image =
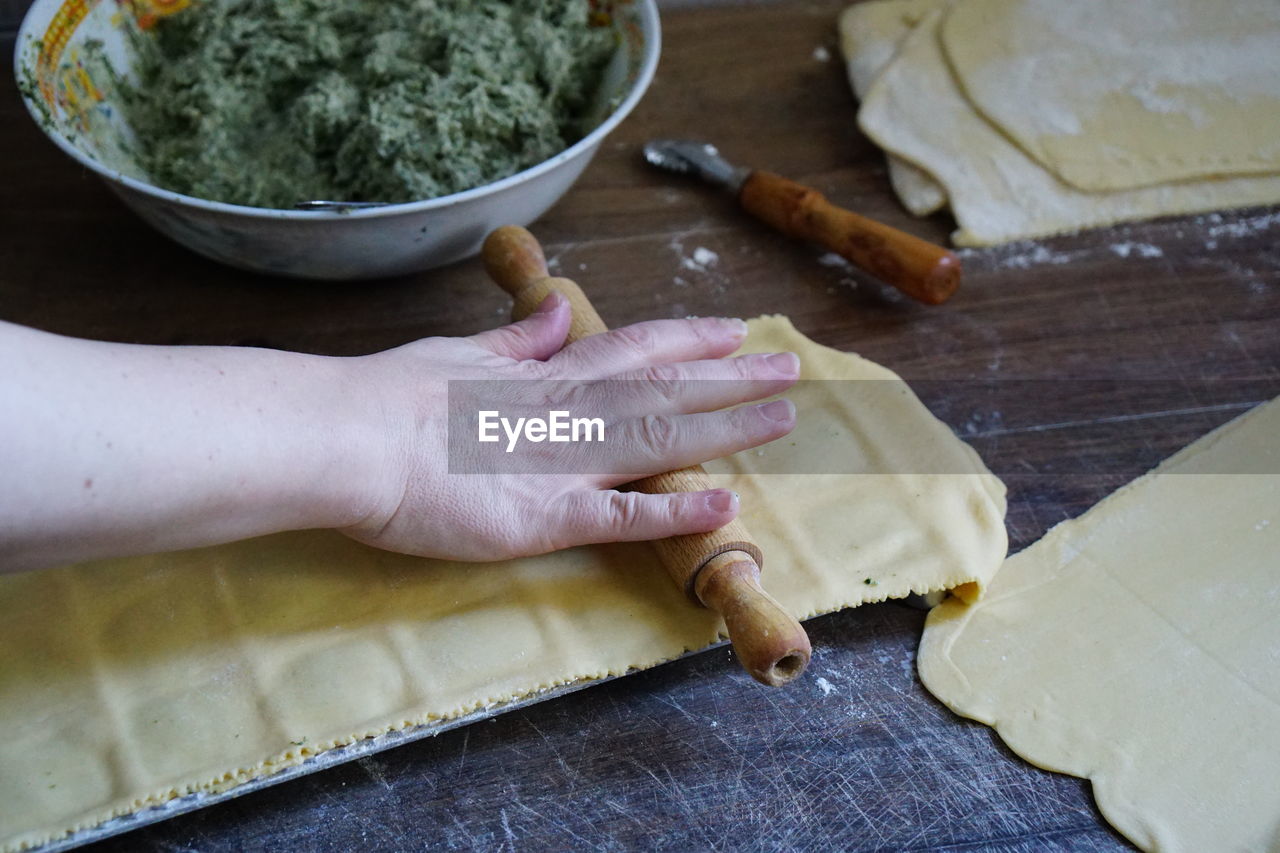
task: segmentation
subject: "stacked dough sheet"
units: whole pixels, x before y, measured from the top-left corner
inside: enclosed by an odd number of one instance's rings
[[[848,8],[840,20],[841,42],[853,88],[862,102],[858,124],[888,154],[892,184],[907,209],[924,216],[949,205],[959,226],[952,238],[957,245],[982,246],[1153,217],[1280,202],[1280,5],[1272,0],[1238,0],[1226,6],[1195,0],[874,0]]]

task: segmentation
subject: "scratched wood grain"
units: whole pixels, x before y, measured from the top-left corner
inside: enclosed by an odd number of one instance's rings
[[[819,342],[872,357],[911,379],[934,411],[978,448],[1010,485],[1009,529],[1016,550],[1194,438],[1280,390],[1280,209],[1165,220],[964,254],[967,281],[953,302],[941,309],[911,305],[871,280],[746,219],[712,190],[651,172],[640,162],[638,146],[653,135],[712,138],[731,158],[809,182],[839,203],[931,239],[944,240],[953,226],[945,215],[916,221],[901,210],[888,187],[882,156],[857,131],[833,32],[840,1],[693,4],[664,13],[665,53],[655,84],[636,113],[611,136],[578,186],[535,227],[559,272],[579,279],[611,325],[666,315],[786,313]],[[317,775],[101,844],[98,850],[383,849],[598,849],[1115,850],[1126,845],[1100,822],[1083,781],[1037,771],[1010,755],[986,728],[956,719],[924,692],[912,671],[922,616],[894,604],[815,619],[813,672],[790,690],[766,692],[750,682],[724,652],[713,652]],[[9,79],[0,102],[0,318],[69,334],[138,342],[251,344],[333,354],[366,353],[430,334],[468,334],[501,322],[509,305],[473,260],[422,276],[359,284],[315,284],[253,277],[200,259],[149,231],[97,182],[50,146],[24,115]],[[0,32],[11,31],[22,1],[3,0]],[[697,248],[714,253],[714,263],[696,262]]]

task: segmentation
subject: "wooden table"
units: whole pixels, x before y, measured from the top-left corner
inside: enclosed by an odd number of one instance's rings
[[[880,361],[913,381],[936,412],[979,449],[1010,486],[1009,530],[1015,551],[1200,434],[1280,391],[1280,209],[1166,220],[965,254],[966,280],[958,297],[942,308],[922,307],[755,224],[709,189],[651,171],[639,161],[639,144],[654,136],[710,137],[732,158],[812,183],[839,203],[939,242],[953,226],[944,215],[918,222],[903,212],[889,189],[882,156],[857,130],[833,28],[843,0],[703,5],[665,9],[665,53],[656,81],[639,110],[609,139],[579,185],[534,228],[561,272],[582,281],[611,325],[658,317],[785,312],[815,340]],[[255,794],[101,844],[99,850],[514,848],[1111,850],[1126,846],[1099,818],[1083,781],[1034,770],[1010,754],[987,728],[958,719],[923,691],[912,666],[923,614],[889,603],[814,619],[811,674],[787,690],[753,685],[725,651],[710,652]],[[257,278],[202,260],[155,234],[42,137],[7,84],[0,98],[0,318],[90,338],[168,344],[248,344],[331,354],[366,353],[424,336],[470,334],[503,322],[509,305],[473,259],[430,274],[372,283],[321,284]],[[10,56],[20,0],[4,0],[0,47]],[[699,246],[717,254],[713,265],[686,264]]]

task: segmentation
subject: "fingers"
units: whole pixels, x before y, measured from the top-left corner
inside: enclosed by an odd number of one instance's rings
[[[683,415],[649,415],[624,421],[613,427],[607,443],[608,467],[598,481],[605,486],[612,486],[664,472],[694,465],[749,449],[784,436],[795,427],[795,407],[788,399],[715,412]]]
[[[598,410],[608,409],[616,415],[669,414],[686,414],[712,411],[778,394],[790,388],[799,379],[800,361],[794,353],[772,353],[653,366],[589,385],[585,395]]]
[[[558,377],[576,379],[602,378],[655,365],[722,357],[731,354],[740,346],[746,335],[746,323],[737,319],[715,318],[696,318],[684,320],[662,320],[643,322],[579,340],[564,348],[550,362]]]
[[[571,323],[571,311],[568,302],[563,295],[552,291],[534,312],[519,322],[471,336],[473,342],[495,354],[518,361],[533,360],[544,361],[562,350]]]
[[[700,492],[650,495],[636,492],[598,491],[579,491],[566,496],[561,506],[562,516],[556,548],[608,542],[651,540],[715,530],[736,518],[739,507],[738,496],[729,490],[717,489]]]

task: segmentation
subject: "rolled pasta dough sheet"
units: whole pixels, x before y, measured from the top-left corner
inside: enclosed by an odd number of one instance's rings
[[[963,91],[976,108],[1043,166],[1077,189],[1113,191],[1199,178],[1280,172],[1280,4],[1272,0],[1233,0],[1228,4],[1191,0],[961,0],[942,24],[941,43]]]
[[[845,59],[851,85],[859,100],[863,97],[874,81],[893,58],[906,36],[929,13],[946,5],[950,0],[872,0],[848,7],[841,16],[838,25],[842,55]],[[889,152],[887,159],[891,184],[905,207],[915,216],[926,216],[944,208],[947,201],[943,188],[923,169]]]
[[[1173,851],[1280,850],[1280,546],[1280,403],[1277,399],[1206,436],[1074,520],[1062,524],[1006,562],[983,599],[971,605],[951,598],[930,612],[917,659],[921,678],[931,692],[959,714],[993,726],[1012,750],[1042,768],[1089,778],[1101,813],[1124,835],[1143,849]]]
[[[959,226],[952,239],[960,246],[981,246],[1069,232],[1143,218],[1280,202],[1280,176],[1207,179],[1106,193],[1087,192],[1068,186],[1035,161],[976,112],[959,87],[944,58],[938,37],[943,12],[933,12],[909,33],[899,51],[869,89],[859,113],[859,126],[881,147],[923,168],[943,186]]]
[[[104,562],[0,578],[0,848],[12,852],[195,791],[221,791],[357,739],[463,714],[551,687],[647,667],[713,643],[724,628],[717,618],[682,597],[645,543],[584,548],[500,564],[459,564],[380,553],[328,531],[266,537],[216,548]],[[765,553],[764,585],[799,618],[872,601],[949,588],[971,601],[991,578],[1005,555],[1004,487],[892,372],[859,357],[819,346],[798,333],[784,317],[752,320],[744,351],[796,350],[804,379],[868,380],[851,400],[849,383],[805,382],[794,394],[802,425],[791,437],[712,465],[715,482],[741,492],[745,520]],[[757,474],[767,462],[772,470],[864,470],[862,474]]]

